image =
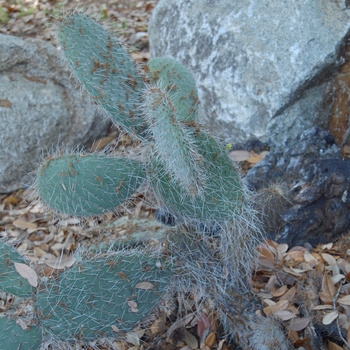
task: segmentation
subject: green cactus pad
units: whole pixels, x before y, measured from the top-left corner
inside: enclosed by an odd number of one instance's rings
[[[199,102],[197,88],[194,80],[192,76],[182,64],[170,58],[152,58],[148,61],[146,70],[148,70],[148,74],[151,82],[159,86],[163,89],[167,91],[175,107],[178,114],[176,115],[183,121],[194,122],[197,115]]]
[[[170,178],[166,171],[165,165],[157,161],[151,160],[149,166],[151,172],[150,176],[155,191],[166,207],[174,214],[186,219],[192,219],[204,221],[209,220],[219,221],[233,219],[235,214],[239,213],[241,208],[244,203],[244,193],[242,187],[241,180],[234,165],[227,154],[219,144],[211,137],[203,132],[199,132],[198,137],[201,146],[198,150],[199,154],[203,157],[204,165],[209,180],[205,182],[203,192],[201,196],[189,196],[180,185],[175,183]]]
[[[115,336],[112,326],[117,327],[122,332],[131,330],[135,324],[146,317],[167,288],[173,268],[169,262],[152,258],[138,250],[112,252],[85,260],[77,261],[75,266],[61,273],[58,280],[50,280],[38,288],[36,307],[38,316],[46,330],[63,340],[69,340],[79,339],[85,341],[95,339],[100,336]]]
[[[16,252],[15,249],[7,245],[2,241],[0,239],[0,290],[1,290],[7,293],[10,293],[18,297],[29,297],[32,293],[32,287],[25,278],[21,277],[17,271],[16,271],[14,263],[19,263],[26,264],[26,262],[21,255]]]
[[[204,175],[203,161],[201,156],[197,152],[197,144],[193,128],[187,126],[176,117],[177,111],[166,91],[162,91],[159,87],[150,87],[144,95],[145,118],[147,121],[154,140],[154,155],[159,158],[166,167],[168,173],[172,175],[174,180],[178,182],[185,190],[188,194],[198,194],[202,189],[203,184],[205,180]]]
[[[141,95],[144,84],[133,62],[128,54],[110,33],[94,20],[83,14],[79,13],[72,13],[59,19],[58,28],[58,37],[61,48],[71,68],[85,89],[92,95],[94,99],[111,117],[117,125],[122,125],[129,133],[142,138],[146,135],[145,126],[138,110]]]
[[[37,178],[37,189],[42,200],[48,205],[55,210],[62,213],[77,216],[89,216],[102,214],[111,210],[125,201],[137,190],[144,180],[145,176],[145,170],[142,164],[136,161],[122,158],[110,157],[97,154],[73,154],[60,157],[48,157],[42,163],[38,171]]]
[[[14,319],[0,318],[0,343],[1,349],[12,350],[37,350],[41,344],[42,340],[42,334],[41,330],[37,327],[31,326],[29,330],[24,330],[18,325],[16,323]]]

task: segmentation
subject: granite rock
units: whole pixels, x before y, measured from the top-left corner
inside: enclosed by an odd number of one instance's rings
[[[198,86],[200,102],[200,118],[208,128],[221,134],[227,141],[242,142],[252,138],[257,138],[272,145],[283,147],[292,145],[303,131],[313,126],[327,127],[332,115],[331,92],[330,82],[337,73],[342,62],[341,58],[349,29],[350,11],[345,0],[330,1],[318,0],[300,0],[283,2],[271,0],[254,1],[171,0],[160,0],[153,13],[149,28],[149,35],[151,56],[170,56],[181,62],[191,71]]]
[[[0,183],[0,193],[11,192],[31,184],[35,170],[42,156],[52,147],[63,144],[70,148],[74,148],[80,145],[88,145],[98,138],[104,135],[110,126],[109,122],[103,122],[105,118],[103,112],[90,102],[88,96],[82,94],[76,87],[76,82],[70,77],[70,73],[62,68],[60,55],[54,46],[37,39],[29,39],[25,40],[15,37],[0,34]]]

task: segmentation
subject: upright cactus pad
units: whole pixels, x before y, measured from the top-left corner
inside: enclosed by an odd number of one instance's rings
[[[85,89],[92,95],[94,99],[111,117],[116,124],[121,125],[130,133],[142,138],[146,135],[144,128],[143,120],[139,114],[138,108],[144,84],[133,62],[130,57],[110,33],[105,30],[102,26],[92,19],[85,15],[80,13],[73,13],[59,19],[58,39],[62,50],[71,68]]]
[[[73,154],[70,155],[46,158],[42,163],[38,171],[37,180],[37,189],[42,200],[52,208],[62,213],[78,216],[85,216],[102,214],[111,210],[119,205],[129,198],[138,188],[144,180],[145,176],[145,170],[142,164],[128,159],[104,156],[97,154],[83,155],[85,154]]]
[[[145,94],[144,110],[145,109],[145,117],[148,123],[154,139],[154,155],[160,159],[165,165],[168,175],[171,176],[184,188],[187,193],[196,195],[201,192],[205,179],[204,175],[203,160],[197,151],[197,144],[193,128],[184,125],[177,116],[177,110],[167,92],[158,87],[148,88],[148,90]]]
[[[78,339],[86,341],[102,336],[113,336],[113,325],[121,331],[131,330],[134,325],[146,317],[167,287],[172,273],[172,268],[170,263],[152,258],[139,251],[120,251],[113,253],[102,254],[89,260],[79,262],[72,268],[60,274],[59,281],[49,281],[41,286],[37,295],[37,316],[42,319],[43,326],[51,333],[63,340],[71,340]]]
[[[192,76],[182,64],[170,58],[156,57],[158,58],[151,58],[147,64],[148,75],[152,84],[159,86],[164,90],[168,92],[169,97],[176,109],[178,118],[183,121],[190,123],[194,122],[198,112],[199,99],[196,85]]]
[[[27,330],[23,330],[19,325],[17,325],[14,319],[0,318],[0,348],[4,350],[37,350],[41,344],[42,340],[42,334],[41,330],[37,327],[31,327]]]
[[[205,183],[203,190],[203,196],[189,196],[183,188],[169,179],[165,174],[165,167],[161,162],[151,161],[149,165],[152,173],[151,177],[153,186],[156,192],[162,200],[167,208],[174,214],[186,219],[193,219],[203,221],[217,221],[233,219],[235,214],[239,214],[244,203],[245,199],[241,180],[234,165],[222,147],[211,137],[203,132],[199,132],[197,139],[201,146],[197,148],[199,153],[203,158],[203,163],[207,173],[208,179]]]
[[[20,274],[16,271],[14,263],[26,263],[22,256],[15,251],[15,249],[7,245],[0,239],[0,290],[5,292],[10,293],[18,297],[29,297],[32,292],[32,288],[28,281],[19,275]]]

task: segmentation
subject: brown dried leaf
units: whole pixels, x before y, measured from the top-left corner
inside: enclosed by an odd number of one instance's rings
[[[346,295],[348,296],[345,296],[341,298],[337,299],[337,301],[339,304],[348,305],[349,307],[350,303],[350,295]]]
[[[343,279],[345,278],[345,275],[341,274],[337,274],[335,275],[331,277],[330,277],[333,284],[335,285]]]
[[[296,287],[294,286],[288,290],[284,295],[280,297],[280,301],[282,300],[286,300],[290,302],[292,301],[295,295],[296,291]]]
[[[276,305],[276,302],[273,301],[269,299],[263,299],[263,303],[264,301],[268,306],[272,306]]]
[[[294,272],[298,274],[301,274],[305,272],[310,271],[308,270],[301,269],[290,267],[290,269]]]
[[[248,158],[247,161],[247,162],[252,164],[256,164],[262,160],[264,158],[260,155],[257,156]]]
[[[209,347],[210,349],[214,344],[216,339],[216,335],[213,331],[212,333],[210,333],[207,337],[205,341],[205,345]]]
[[[332,303],[333,301],[333,297],[336,293],[337,291],[328,273],[326,273],[323,278],[322,281],[322,292],[319,293],[319,296],[322,301],[327,304]]]
[[[92,151],[98,151],[103,149],[115,138],[113,137],[104,137],[95,141],[92,147]]]
[[[276,275],[272,275],[269,279],[265,286],[265,290],[267,291],[271,291],[271,290],[274,286],[277,280],[277,276]]]
[[[311,255],[309,251],[305,250],[304,253],[304,259],[306,262],[317,261],[315,257],[312,255]]]
[[[156,334],[159,333],[159,325],[161,321],[161,318],[159,318],[150,326],[150,330],[152,334]]]
[[[336,261],[332,255],[325,253],[321,253],[321,255],[324,260],[325,261],[331,266],[336,265]]]
[[[11,195],[5,199],[3,203],[6,205],[11,204],[16,205],[18,203],[18,199],[12,195]]]
[[[275,257],[271,250],[265,245],[259,245],[261,246],[257,247],[257,250],[261,256],[262,257],[267,258],[265,259],[272,261],[270,262],[274,262],[275,261]]]
[[[343,347],[341,347],[338,345],[330,341],[328,341],[328,350],[343,350]]]
[[[285,285],[281,287],[272,294],[274,298],[275,297],[280,297],[286,293],[287,291],[287,285]]]
[[[71,256],[63,256],[59,258],[55,258],[48,260],[44,260],[45,264],[54,269],[60,270],[64,270],[66,268],[73,266],[76,260],[75,259],[73,255],[69,255]]]
[[[328,249],[326,250],[328,250],[332,249],[333,245],[333,243],[329,243],[325,244],[321,246],[322,250]]]
[[[190,322],[191,322],[195,315],[194,313],[190,314],[189,314],[184,317],[179,319],[172,324],[169,328],[166,334],[167,334],[167,342],[169,342],[170,337],[173,332],[177,329],[185,326]]]
[[[198,341],[195,336],[194,336],[189,332],[186,329],[186,333],[185,336],[183,340],[191,349],[195,349],[199,346]]]
[[[276,311],[281,310],[285,310],[287,309],[289,305],[289,301],[287,300],[280,300],[280,301],[275,304],[276,305],[270,306],[269,306],[263,309],[264,312],[267,316]]]
[[[314,307],[313,310],[325,310],[329,309],[327,310],[333,309],[333,306],[331,305],[318,305]]]
[[[15,268],[19,275],[26,279],[31,286],[36,287],[38,286],[38,277],[36,273],[32,268],[25,264],[21,263],[17,263],[15,262],[14,264]]]
[[[17,318],[15,322],[17,322],[15,323],[21,327],[23,331],[27,330],[28,327],[24,320],[21,318]]]
[[[137,313],[139,311],[137,307],[137,303],[135,301],[131,300],[127,301],[128,306],[130,307],[130,311],[134,313]]]
[[[300,263],[304,261],[304,252],[302,251],[290,251],[292,252],[288,252],[287,254],[290,258],[292,260],[296,262]]]
[[[224,343],[226,340],[227,339],[223,339],[219,342],[217,350],[221,350],[223,348],[224,344]]]
[[[274,268],[274,262],[264,257],[260,257],[259,259],[259,263],[258,270],[261,271],[269,271]]]
[[[288,250],[288,244],[282,243],[283,244],[278,244],[277,246],[277,250],[281,252],[282,253],[286,253]]]
[[[153,289],[154,285],[152,283],[148,282],[140,282],[136,284],[135,287],[137,289],[149,290]]]
[[[287,310],[279,310],[272,312],[272,314],[273,316],[278,318],[283,321],[286,321],[296,317],[297,316],[293,313]]]
[[[297,342],[300,338],[297,332],[293,330],[289,330],[288,333],[288,337],[291,341],[293,344]]]
[[[203,334],[204,330],[212,326],[206,314],[203,313],[199,318],[197,324],[197,332],[200,338],[201,336],[202,338],[202,332]]]
[[[11,102],[7,99],[0,99],[0,107],[9,108],[13,107],[12,106]]]
[[[297,318],[299,317],[292,319],[290,324],[288,328],[289,330],[300,331],[306,328],[310,321],[309,319],[305,318]]]
[[[140,339],[143,335],[144,334],[144,330],[143,329],[143,333],[139,333],[135,331],[131,331],[126,333],[126,339],[127,341],[135,346],[139,346],[140,344]]]
[[[334,311],[332,312],[327,314],[323,317],[322,322],[324,325],[328,325],[332,323],[339,315],[338,311]]]
[[[320,261],[317,265],[316,263],[316,273],[318,276],[322,276],[325,269],[325,265],[321,262]]]
[[[119,333],[120,331],[118,327],[114,325],[111,326],[111,327],[114,332]]]
[[[237,162],[244,161],[245,161],[250,158],[250,153],[248,151],[242,150],[237,150],[229,153],[229,155],[233,160]]]
[[[22,229],[26,229],[31,228],[29,229],[37,228],[37,225],[34,223],[26,221],[21,219],[16,219],[18,220],[13,221],[13,225],[18,228]]]

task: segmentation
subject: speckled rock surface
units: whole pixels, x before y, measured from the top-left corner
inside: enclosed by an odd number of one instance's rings
[[[332,135],[327,131],[315,127],[305,131],[301,136],[298,142],[283,152],[272,152],[249,171],[245,179],[249,187],[259,191],[265,188],[277,185],[282,188],[287,200],[282,208],[275,208],[280,214],[278,225],[271,227],[270,236],[274,239],[278,236],[278,241],[287,243],[291,246],[302,245],[307,242],[313,245],[333,241],[339,235],[346,232],[350,227],[350,160],[343,158],[340,150],[336,144]]]
[[[70,148],[75,148],[78,144],[87,145],[106,133],[110,124],[103,121],[103,114],[90,102],[88,97],[82,95],[68,71],[64,71],[60,64],[60,57],[58,51],[51,45],[43,41],[36,39],[23,40],[19,38],[0,34],[0,178],[0,193],[10,192],[31,184],[34,173],[43,153],[60,142]]]
[[[201,103],[200,116],[208,128],[223,135],[227,141],[242,142],[254,137],[270,144],[282,147],[292,145],[304,130],[313,126],[327,127],[332,115],[328,83],[336,74],[341,63],[340,56],[346,36],[349,31],[350,13],[345,0],[328,1],[322,0],[301,0],[283,2],[270,0],[255,1],[209,0],[160,0],[153,13],[149,29],[150,50],[152,56],[170,56],[181,62],[192,72],[198,86]]]

